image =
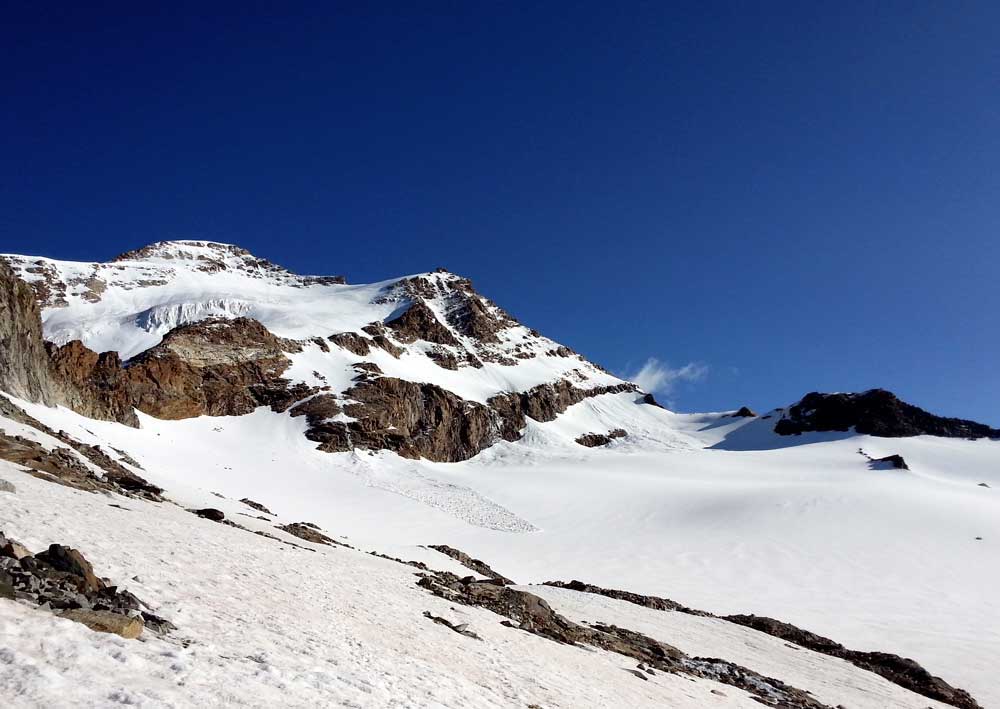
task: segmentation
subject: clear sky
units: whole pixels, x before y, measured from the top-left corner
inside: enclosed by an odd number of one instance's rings
[[[96,261],[157,239],[196,238],[233,242],[301,272],[340,273],[359,283],[443,266],[472,278],[480,289],[528,324],[622,374],[635,374],[650,357],[680,372],[666,398],[685,411],[785,405],[811,390],[858,390],[881,385],[930,410],[1000,424],[1000,229],[1000,3],[915,2],[854,3],[574,2],[278,3],[160,3],[120,3],[6,3],[0,27],[0,250]]]

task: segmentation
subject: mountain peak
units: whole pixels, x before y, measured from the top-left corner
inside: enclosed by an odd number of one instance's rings
[[[261,270],[278,273],[291,273],[290,271],[267,260],[256,256],[248,250],[233,244],[210,241],[192,240],[173,240],[156,242],[143,247],[125,252],[115,257],[111,262],[142,261],[150,262],[165,261],[171,262],[184,261],[199,262],[199,270],[215,271],[232,269],[251,270]]]

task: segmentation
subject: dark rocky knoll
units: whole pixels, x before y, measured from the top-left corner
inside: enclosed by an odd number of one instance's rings
[[[828,394],[812,392],[787,410],[776,424],[774,430],[781,435],[793,435],[805,432],[834,431],[849,431],[852,427],[857,433],[885,437],[905,437],[921,435],[961,438],[1000,438],[1000,431],[983,424],[963,419],[940,417],[900,400],[891,392],[879,388],[860,393],[842,393]]]

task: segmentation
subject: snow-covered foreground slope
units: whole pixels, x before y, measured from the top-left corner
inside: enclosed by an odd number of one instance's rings
[[[951,683],[969,690],[986,707],[1000,706],[1000,692],[993,679],[1000,656],[1000,602],[992,591],[1000,585],[999,442],[929,438],[887,439],[841,435],[796,438],[797,446],[775,435],[773,450],[732,451],[706,448],[721,445],[747,423],[716,415],[684,416],[629,404],[629,394],[600,396],[575,405],[551,424],[531,423],[522,442],[498,445],[464,464],[440,464],[405,460],[389,453],[320,454],[301,435],[302,422],[260,409],[250,416],[201,418],[170,422],[143,417],[141,430],[85,419],[68,411],[21,403],[34,416],[81,439],[124,450],[145,464],[144,475],[185,506],[219,506],[231,516],[240,510],[210,493],[261,501],[286,520],[312,520],[358,547],[414,559],[413,545],[446,543],[488,561],[497,571],[522,583],[577,578],[600,585],[663,596],[716,613],[754,613],[776,617],[859,649],[893,652],[913,658]],[[605,449],[585,449],[572,442],[578,431],[630,415],[622,424],[638,432],[662,427],[656,441],[630,436]],[[858,448],[875,457],[901,452],[911,471],[872,470]]]
[[[9,707],[71,706],[438,707],[759,707],[758,703],[740,689],[706,680],[659,673],[641,681],[629,672],[635,664],[624,657],[596,649],[563,645],[500,624],[501,618],[485,610],[451,604],[414,586],[413,568],[340,547],[294,548],[250,533],[197,518],[175,505],[86,493],[39,481],[0,461],[0,478],[17,485],[17,494],[0,493],[6,531],[36,550],[56,540],[83,550],[101,572],[118,579],[179,628],[164,639],[149,635],[139,642],[93,633],[83,626],[22,605],[0,600],[0,689]],[[785,644],[746,628],[678,613],[655,612],[587,594],[532,587],[570,617],[619,623],[710,657],[734,657],[813,692],[822,702],[843,701],[852,707],[944,707],[843,662]],[[423,617],[424,610],[468,625],[482,640],[464,637]]]

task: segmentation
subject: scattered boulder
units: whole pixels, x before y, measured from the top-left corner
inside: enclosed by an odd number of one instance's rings
[[[606,434],[596,433],[587,433],[576,438],[575,442],[580,445],[587,447],[596,447],[608,445],[615,439],[626,437],[628,433],[623,429],[618,428],[611,431]]]
[[[254,501],[247,498],[244,498],[239,501],[251,508],[264,513],[268,515],[274,516],[274,514],[266,507],[262,504]]]
[[[88,560],[77,550],[58,544],[53,544],[45,551],[33,556],[23,545],[0,534],[0,597],[16,600],[53,611],[101,632],[113,632],[128,638],[138,637],[144,624],[159,634],[175,629],[170,622],[153,614],[141,610],[142,602],[130,592],[109,584],[107,580],[98,578]]]
[[[19,561],[20,559],[33,555],[26,547],[15,540],[6,538],[3,534],[0,534],[0,556],[11,558]]]
[[[81,578],[81,591],[85,593],[95,593],[105,588],[106,584],[94,574],[92,567],[80,551],[58,544],[51,544],[47,551],[36,554],[34,559],[60,572]]]
[[[204,509],[192,510],[193,513],[203,518],[216,522],[222,522],[225,518],[225,513],[215,508],[202,508]]]
[[[110,633],[118,635],[126,639],[137,639],[143,631],[144,623],[142,617],[123,615],[109,611],[100,611],[80,609],[72,609],[60,612],[59,616],[82,624],[97,632]]]
[[[277,528],[299,538],[316,544],[320,544],[330,546],[340,546],[350,548],[349,545],[339,542],[328,536],[322,533],[316,525],[309,523],[299,522],[278,526]]]
[[[873,469],[891,469],[910,470],[903,457],[898,454],[893,454],[882,458],[872,459],[870,464]]]
[[[430,611],[424,611],[423,616],[452,630],[464,636],[479,640],[482,639],[468,628],[467,624],[455,624],[442,617],[431,614]]]
[[[982,482],[978,484],[978,486],[986,488],[990,488],[990,485],[985,482]]]

